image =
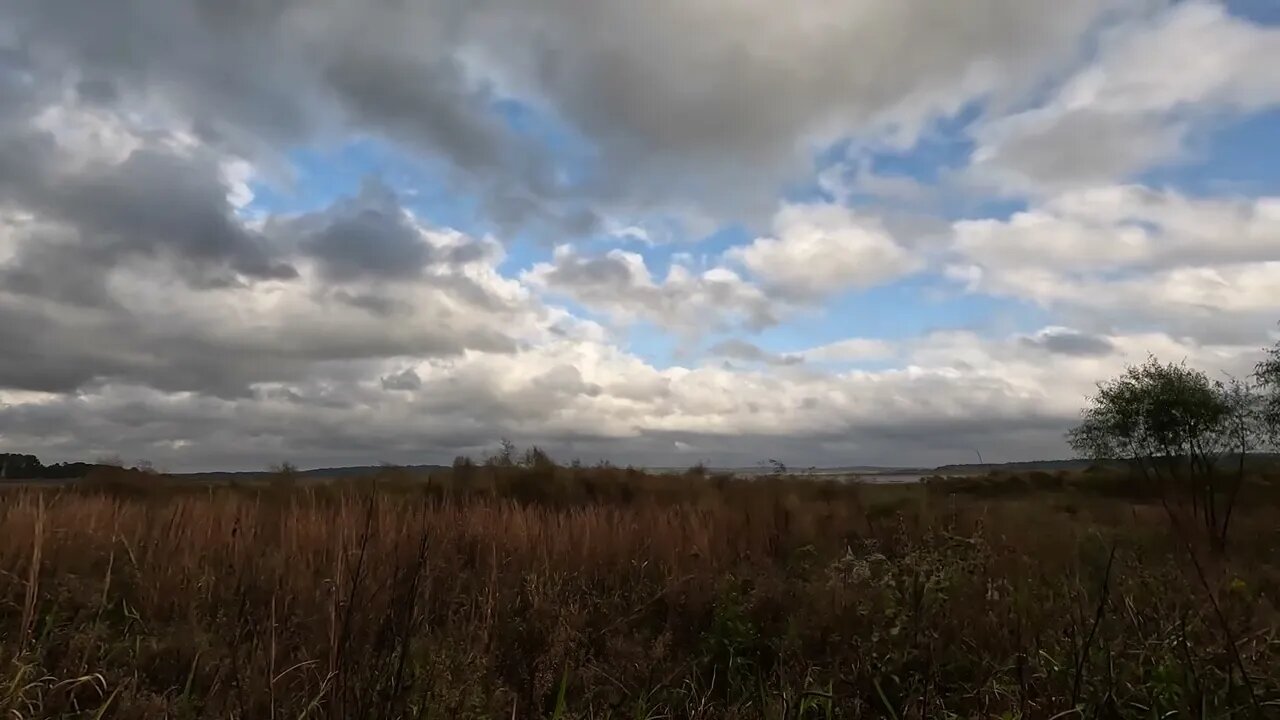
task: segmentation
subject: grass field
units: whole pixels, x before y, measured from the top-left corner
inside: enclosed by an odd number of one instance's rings
[[[738,480],[704,474],[654,476],[610,468],[572,469],[543,465],[527,468],[466,467],[425,480],[388,470],[375,480],[297,487],[288,477],[256,485],[200,487],[123,473],[67,488],[13,488],[0,492],[0,713],[13,718],[1164,718],[1280,717],[1280,507],[1274,481],[1249,484],[1226,553],[1210,553],[1195,536],[1173,532],[1164,507],[1118,478],[1046,473],[875,487],[773,478]]]

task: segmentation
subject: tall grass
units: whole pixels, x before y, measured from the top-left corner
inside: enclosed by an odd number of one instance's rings
[[[247,487],[139,487],[140,479],[58,490],[17,489],[0,493],[0,712],[19,718],[619,718],[1270,717],[1280,711],[1280,516],[1274,503],[1254,502],[1241,513],[1230,555],[1196,555],[1209,582],[1207,592],[1156,505],[1072,488],[1070,482],[925,487],[869,488],[814,482],[644,475],[633,470],[472,467],[426,480],[388,471],[380,480],[309,486],[285,480]]]

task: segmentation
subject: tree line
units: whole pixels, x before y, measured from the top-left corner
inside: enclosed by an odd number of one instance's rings
[[[104,466],[99,464],[79,462],[63,463],[44,465],[37,456],[29,454],[7,453],[0,453],[0,480],[72,479],[87,476],[90,471]]]

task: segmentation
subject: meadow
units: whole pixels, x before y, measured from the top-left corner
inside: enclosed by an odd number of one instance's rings
[[[537,462],[506,467],[462,465],[424,478],[390,468],[371,479],[305,484],[286,473],[260,482],[201,486],[123,470],[62,487],[0,489],[0,713],[11,718],[890,718],[1280,718],[1280,478],[1255,477],[1245,486],[1226,550],[1216,549],[1169,521],[1177,513],[1123,474],[1027,473],[876,487],[783,476],[737,480],[704,472],[659,476],[609,467],[581,468]]]

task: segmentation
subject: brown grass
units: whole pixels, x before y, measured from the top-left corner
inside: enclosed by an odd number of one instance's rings
[[[246,487],[122,488],[98,479],[91,487],[0,492],[0,711],[12,717],[155,718],[485,718],[1172,717],[1270,717],[1280,708],[1280,512],[1269,502],[1246,503],[1228,555],[1198,555],[1225,629],[1159,507],[1044,480],[994,492],[973,486],[866,488],[802,481],[650,476],[618,469],[474,468],[425,480],[390,471],[379,480],[320,486],[281,481]]]

